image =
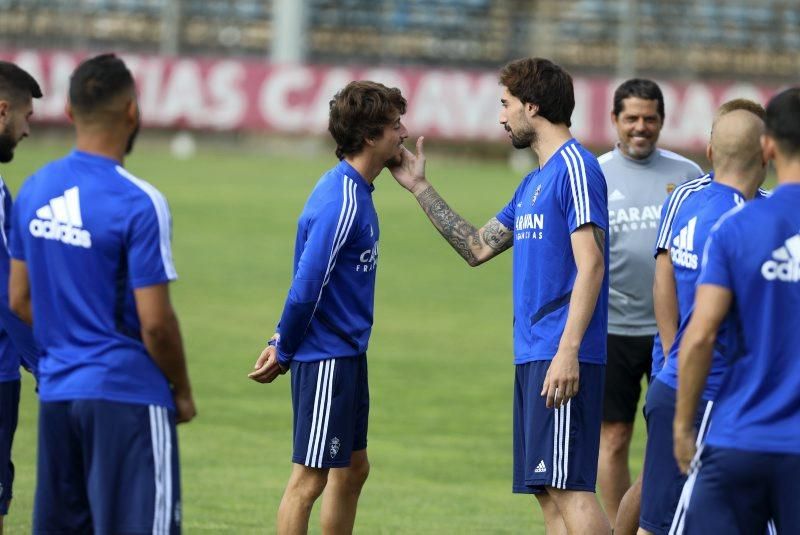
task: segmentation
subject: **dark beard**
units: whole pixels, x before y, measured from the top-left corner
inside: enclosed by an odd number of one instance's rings
[[[402,164],[402,156],[394,156],[385,161],[384,166],[384,167],[389,168],[396,167]]]
[[[0,134],[0,163],[8,163],[13,159],[14,155],[14,150],[17,144],[14,138],[10,133],[6,132],[7,133]]]
[[[135,129],[129,137],[126,147],[125,154],[127,155],[131,153],[133,149],[134,145],[140,129],[140,125],[137,124]]]
[[[517,149],[524,149],[529,148],[535,143],[537,139],[536,132],[532,129],[518,133],[512,132],[511,138],[512,146]]]

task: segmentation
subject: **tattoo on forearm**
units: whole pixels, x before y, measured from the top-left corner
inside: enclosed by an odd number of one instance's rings
[[[513,243],[513,233],[511,232],[495,218],[493,218],[485,225],[482,237],[484,242],[493,249],[499,253],[511,247]]]
[[[605,235],[604,231],[596,226],[592,225],[592,230],[595,241],[598,248],[602,254],[604,253],[605,241]]]
[[[472,246],[480,247],[480,237],[477,229],[452,210],[449,206],[433,187],[429,187],[417,197],[418,202],[440,233],[461,256],[470,264],[478,263],[472,250]]]

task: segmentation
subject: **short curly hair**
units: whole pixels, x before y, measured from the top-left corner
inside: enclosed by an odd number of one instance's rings
[[[571,116],[575,106],[573,83],[571,76],[562,68],[549,60],[541,58],[523,58],[511,62],[504,66],[499,77],[500,83],[507,88],[510,93],[524,104],[529,103],[539,106],[538,114],[553,124],[563,124],[571,127]]]
[[[396,114],[404,115],[407,104],[399,89],[387,87],[380,83],[369,81],[353,81],[336,94],[329,104],[330,112],[328,129],[336,143],[336,155],[340,159],[360,153],[368,139],[380,138],[386,125],[391,124],[396,118]]]

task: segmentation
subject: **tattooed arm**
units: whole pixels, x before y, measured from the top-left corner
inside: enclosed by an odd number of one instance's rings
[[[389,169],[398,182],[413,194],[435,227],[459,255],[471,266],[477,266],[499,254],[513,245],[513,231],[507,228],[494,217],[479,230],[455,212],[427,181],[425,175],[425,159],[423,149],[424,138],[420,137],[416,143],[417,152],[416,156],[403,147],[402,161]]]
[[[578,354],[584,335],[593,315],[603,283],[605,267],[604,255],[605,243],[605,234],[603,230],[591,223],[582,226],[571,234],[571,245],[577,269],[577,274],[572,290],[565,326],[557,352],[552,361],[545,378],[541,395],[546,397],[546,407],[561,406],[578,393],[579,385],[579,373]]]
[[[421,192],[415,194],[417,200],[435,227],[454,249],[469,265],[474,267],[483,263],[509,248],[512,244],[513,232],[500,223],[497,219],[493,218],[480,229],[476,228],[450,208],[444,200],[429,183]]]

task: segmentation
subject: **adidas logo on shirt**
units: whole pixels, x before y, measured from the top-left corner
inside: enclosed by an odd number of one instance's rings
[[[540,460],[539,464],[537,466],[534,471],[536,473],[545,473],[546,471],[546,466],[543,460]]]
[[[673,240],[670,252],[673,264],[679,266],[695,270],[698,268],[698,255],[693,253],[694,249],[694,234],[697,221],[697,216],[690,220],[686,226],[681,229],[678,235]]]
[[[765,261],[761,268],[761,272],[765,279],[769,281],[800,282],[800,234],[797,234],[785,241],[784,245],[780,247],[772,252],[772,259]]]
[[[624,194],[617,189],[616,189],[609,195],[608,200],[609,202],[616,201],[620,201],[625,199],[626,198]]]
[[[77,186],[66,190],[63,195],[52,199],[36,211],[36,218],[30,221],[29,230],[34,237],[60,241],[65,244],[86,248],[91,248],[91,234],[86,230],[82,229],[82,221],[79,197],[79,190]]]

